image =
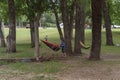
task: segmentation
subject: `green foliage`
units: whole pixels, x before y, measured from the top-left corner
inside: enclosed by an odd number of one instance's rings
[[[26,11],[27,9],[26,17],[27,15],[28,19],[32,19],[33,20],[36,14],[36,13],[40,13],[41,14],[47,10],[48,2],[49,1],[43,0],[26,0]]]
[[[111,19],[113,24],[120,25],[120,13],[119,15],[120,11],[120,7],[119,4],[120,6],[120,1],[118,0],[107,0],[107,4],[110,14]]]
[[[55,17],[53,14],[54,13],[45,13],[41,16],[41,20],[42,26],[51,27],[55,27],[56,26]]]
[[[18,18],[25,14],[26,10],[24,9],[25,7],[25,0],[15,0],[15,4],[16,16]]]
[[[1,18],[8,19],[8,9],[7,0],[1,0],[0,3],[0,20]]]
[[[44,13],[42,17],[46,18],[45,19],[44,23],[45,22],[50,23],[55,23],[55,16],[51,13],[52,14],[45,13],[45,15]]]
[[[16,16],[17,20],[19,19],[23,21],[25,21],[28,19],[24,16],[26,15],[29,18],[33,19],[34,16],[36,12],[40,12],[41,13],[45,12],[49,14],[51,14],[47,12],[51,12],[51,11],[53,8],[52,3],[51,5],[50,0],[14,0],[15,2]],[[119,25],[120,23],[120,12],[119,8],[120,10],[119,4],[120,6],[120,1],[118,0],[106,0],[107,2],[107,3],[110,13],[111,20],[113,24],[115,24]],[[0,18],[4,18],[6,24],[8,21],[8,5],[7,0],[0,0]],[[91,7],[90,3],[91,4],[90,0],[85,0],[86,2],[86,22],[89,23],[90,23],[91,19]],[[44,20],[43,19],[43,23],[45,20],[45,23],[48,23],[44,25],[46,25],[50,24],[55,23],[53,15],[52,17],[47,16],[45,17],[49,17],[48,19]],[[59,0],[55,0],[55,1],[54,5],[57,10],[60,13],[58,14],[62,13],[60,11],[60,4]],[[68,3],[67,4],[69,9],[69,13],[70,13],[74,10],[71,10],[71,9],[73,5],[73,1],[75,0],[68,0]],[[80,0],[78,1],[82,1],[82,2],[84,1]]]

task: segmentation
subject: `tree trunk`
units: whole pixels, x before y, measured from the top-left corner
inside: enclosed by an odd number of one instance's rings
[[[106,1],[104,0],[103,3],[103,13],[105,25],[106,31],[106,45],[112,45],[110,46],[114,45],[113,42],[112,34],[111,27],[111,21],[108,8],[106,4]]]
[[[18,28],[22,28],[23,27],[21,17],[18,19]]]
[[[68,16],[69,12],[68,14],[67,0],[60,0],[61,6],[62,15],[62,19],[64,26],[64,30],[65,44],[65,51],[67,55],[73,55],[72,50],[71,37],[71,28],[70,24],[69,15]]]
[[[35,47],[35,32],[34,27],[35,29],[34,24],[34,20],[30,20],[30,29],[31,41],[31,46],[32,48]]]
[[[101,24],[102,10],[102,4],[103,0],[91,0],[92,2],[92,48],[91,49],[90,58],[88,59],[93,60],[99,60],[100,58],[101,44]]]
[[[73,1],[71,7],[70,5],[70,9],[69,12],[70,10],[69,14],[70,24],[70,29],[71,35],[70,33],[71,37],[71,41],[73,38],[73,23],[74,17],[75,5],[75,1]]]
[[[1,47],[6,47],[4,34],[3,31],[4,33],[3,28],[4,28],[2,24],[4,23],[2,22],[0,22],[0,35],[1,43]]]
[[[14,0],[8,0],[9,12],[9,35],[7,37],[7,43],[8,41],[7,46],[7,51],[8,53],[15,52],[16,52],[16,30],[15,17],[15,13]]]
[[[39,14],[38,13],[35,17],[34,24],[35,30],[34,28],[35,32],[35,53],[34,51],[35,55],[34,53],[36,60],[39,60],[39,20],[41,15]]]
[[[85,12],[86,0],[83,1],[81,1],[80,6],[81,6],[80,9],[80,15],[81,19],[80,17],[80,22],[81,32],[80,30],[81,40],[80,41],[84,43],[85,39],[85,29],[84,31],[85,27],[84,24],[85,26]]]
[[[76,0],[76,18],[75,31],[75,42],[74,53],[79,54],[83,53],[81,52],[81,48],[80,41],[84,43],[84,31],[85,17],[85,1],[78,1]]]
[[[80,25],[81,20],[80,22],[81,19],[81,17],[80,13],[81,15],[80,9],[80,5],[79,1],[76,1],[76,12],[75,25],[75,41],[74,54],[81,54],[81,48],[80,44],[81,36],[81,32],[80,32],[82,28]]]
[[[30,0],[26,0],[26,3],[28,7],[28,11],[29,13],[28,17],[30,26],[30,30],[31,42],[31,46],[32,48],[35,47],[35,29],[34,20],[35,14],[33,10],[31,9],[35,6],[33,6],[31,1]]]
[[[54,2],[51,0],[52,6],[54,13],[54,14],[56,18],[56,23],[59,34],[61,41],[63,38],[63,34],[59,24],[59,19],[57,10]]]

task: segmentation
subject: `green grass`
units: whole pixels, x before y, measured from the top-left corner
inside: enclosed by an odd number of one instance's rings
[[[35,49],[31,48],[30,43],[30,31],[29,29],[21,28],[17,28],[16,30],[17,40],[16,38],[17,49],[17,53],[9,54],[5,53],[6,49],[4,48],[0,48],[0,58],[14,58],[19,57],[17,58],[28,57],[33,57],[34,55],[34,50]],[[53,43],[55,43],[59,45],[61,41],[60,42],[59,36],[57,30],[58,29],[53,28],[55,29],[40,29],[39,32],[40,39],[44,39],[45,36],[48,35],[48,40]],[[108,53],[113,54],[113,53],[115,54],[119,54],[120,50],[119,51],[119,47],[115,46],[106,46],[106,38],[105,38],[106,36],[104,28],[102,31],[102,40],[101,53],[104,54]],[[41,44],[40,49],[40,54],[43,55],[61,54],[61,52],[60,51],[56,52],[55,52],[48,48],[45,44],[40,41]],[[120,33],[120,29],[112,29],[113,33],[113,38],[114,44],[120,44],[120,35],[119,37]],[[86,29],[85,32],[85,41],[86,45],[90,45],[91,46],[92,39],[91,38],[91,31],[90,29]],[[88,54],[90,53],[90,49],[84,50],[85,49],[81,50],[84,52],[82,53],[88,53]],[[5,35],[6,37],[8,33],[8,29],[5,29]],[[72,41],[73,43],[75,42],[73,41]]]
[[[37,73],[35,74],[40,73],[56,73],[60,71],[62,71],[69,67],[71,65],[66,65],[66,64],[60,61],[55,61],[51,60],[53,61],[38,63],[33,63],[35,62],[29,63],[18,62],[16,63],[11,63],[9,64],[5,62],[1,62],[0,60],[0,65],[6,65],[10,67],[10,68],[14,70],[18,70],[29,73],[30,72]],[[34,50],[35,49],[31,48],[30,43],[30,30],[28,29],[22,28],[18,28],[16,32],[17,32],[17,39],[16,43],[17,45],[17,53],[10,53],[12,54],[5,53],[6,49],[0,47],[0,58],[23,58],[34,57]],[[48,39],[50,42],[60,44],[60,40],[59,37],[57,30],[58,29],[40,29],[39,32],[40,39],[44,39],[45,36],[48,35]],[[105,30],[102,30],[102,39],[101,54],[113,54],[113,55],[115,54],[120,55],[119,52],[120,54],[120,47],[114,46],[106,46],[105,43]],[[44,44],[41,41],[40,51],[40,55],[47,56],[45,55],[50,56],[53,54],[56,54],[61,55],[61,51],[55,52],[53,51]],[[113,31],[113,39],[115,44],[120,44],[120,29],[115,29],[111,30]],[[92,40],[91,37],[91,31],[90,29],[86,29],[85,32],[85,42],[87,45],[91,45]],[[85,62],[83,62],[84,65],[82,66],[89,66],[93,64],[89,61]],[[34,80],[48,80],[43,77],[45,76],[40,76],[35,78],[38,78]],[[90,53],[90,49],[82,49],[82,52],[88,54]],[[8,33],[8,29],[5,29],[5,35],[6,37]],[[105,64],[111,64],[115,62],[108,62],[110,63],[104,62],[102,63]],[[47,79],[50,80],[55,80],[53,79]],[[103,64],[99,62],[98,62],[95,63],[98,63]],[[74,44],[74,41],[73,42]]]
[[[104,29],[102,31],[102,39],[101,52],[103,54],[109,53],[112,54],[119,54],[120,52],[119,47],[120,49],[120,47],[116,46],[106,46],[106,33]],[[112,29],[113,39],[114,44],[120,44],[120,29]],[[85,37],[85,43],[89,45],[91,45],[92,40],[91,37],[91,30],[87,29],[89,30],[84,31],[86,32]],[[90,50],[83,50],[83,51],[87,52],[86,51],[90,53]]]
[[[0,65],[5,65],[9,67],[8,69],[15,71],[14,70],[16,71],[17,70],[21,72],[30,73],[39,74],[43,73],[45,74],[50,73],[54,74],[58,72],[62,71],[68,67],[68,66],[63,63],[60,61],[55,61],[51,60],[53,61],[44,62],[40,63],[41,62],[34,63],[36,62],[27,63],[21,62],[13,63],[9,63],[1,61],[0,60]],[[17,37],[16,38],[17,42],[16,40],[17,53],[11,53],[9,54],[5,52],[6,50],[6,48],[1,48],[0,46],[0,58],[23,58],[34,57],[34,48],[31,48],[30,41],[30,34],[29,29],[27,29],[21,28],[16,30],[17,34],[16,33]],[[51,42],[55,43],[60,44],[60,41],[58,37],[59,37],[58,34],[57,29],[40,29],[39,31],[40,39],[44,39],[45,36],[48,35],[48,40]],[[53,54],[61,54],[61,51],[55,52],[48,48],[45,44],[41,43],[40,50],[40,55],[47,56],[51,56]],[[36,76],[34,80],[57,80],[53,78],[46,78],[43,76]],[[5,35],[6,37],[8,33],[8,29],[5,29]]]

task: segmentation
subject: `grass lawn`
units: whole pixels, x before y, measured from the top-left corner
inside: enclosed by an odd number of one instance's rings
[[[78,64],[73,64],[76,63],[72,61],[76,60],[76,58],[72,58],[70,57],[66,62],[62,60],[54,60],[46,62],[34,62],[28,63],[22,62],[12,63],[8,63],[0,61],[0,79],[7,80],[14,80],[16,77],[16,80],[58,80],[56,76],[59,73],[63,71],[65,75],[66,74],[64,71],[68,70],[74,67],[75,68],[77,67],[84,68],[82,67],[86,68],[86,67],[90,69],[95,66],[92,65],[95,64],[96,66],[101,65],[114,66],[112,65],[120,64],[120,62],[116,61],[117,62],[111,61],[99,61],[93,62],[84,60],[77,58],[79,59],[75,62]],[[10,53],[12,54],[5,53],[6,48],[1,48],[0,46],[0,58],[25,58],[34,57],[34,50],[30,45],[30,31],[29,29],[21,28],[17,28],[17,48],[17,53]],[[101,51],[101,55],[105,57],[102,58],[107,58],[107,55],[116,55],[120,58],[120,46],[106,46],[105,43],[106,43],[105,38],[105,31],[103,28],[102,33],[102,42]],[[40,39],[44,39],[45,36],[48,35],[48,41],[55,43],[59,45],[60,43],[59,35],[58,34],[57,29],[40,29],[39,32]],[[50,49],[44,44],[41,41],[40,51],[40,55],[45,56],[50,56],[54,54],[54,55],[56,54],[61,55],[61,51],[55,52]],[[114,44],[120,44],[120,29],[112,29],[113,33],[113,38]],[[87,45],[91,45],[91,31],[90,29],[86,29],[85,32],[85,42]],[[90,51],[90,49],[82,49],[82,52],[88,55],[89,55]],[[8,33],[8,29],[5,29],[4,33],[6,37]],[[111,71],[111,67],[110,66],[110,70],[107,71]],[[113,57],[115,56],[111,56]],[[63,80],[65,80],[64,78]],[[74,41],[73,42],[74,44]],[[78,65],[79,64],[81,65]],[[28,78],[25,78],[26,77]]]

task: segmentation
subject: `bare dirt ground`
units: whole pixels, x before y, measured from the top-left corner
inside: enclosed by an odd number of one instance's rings
[[[65,60],[62,61],[67,65],[70,65],[70,68],[67,69],[58,73],[53,75],[51,74],[37,74],[37,75],[31,72],[32,73],[26,73],[18,71],[14,70],[16,71],[11,70],[7,67],[3,65],[4,66],[0,66],[0,80],[39,80],[41,79],[35,77],[45,77],[41,80],[120,80],[120,56],[116,55],[104,55],[102,56],[102,60],[100,61],[90,61],[86,60],[86,56],[87,58],[86,54],[85,56],[78,56],[73,58],[69,58]]]
[[[62,80],[120,80],[120,56],[116,55],[106,55],[102,56],[102,57],[101,61],[87,61],[85,57],[87,56],[78,57],[80,58],[76,57],[71,60],[66,60],[65,62],[68,64],[72,64],[73,67],[59,74],[59,79]],[[85,62],[86,60],[87,62],[87,63]]]

